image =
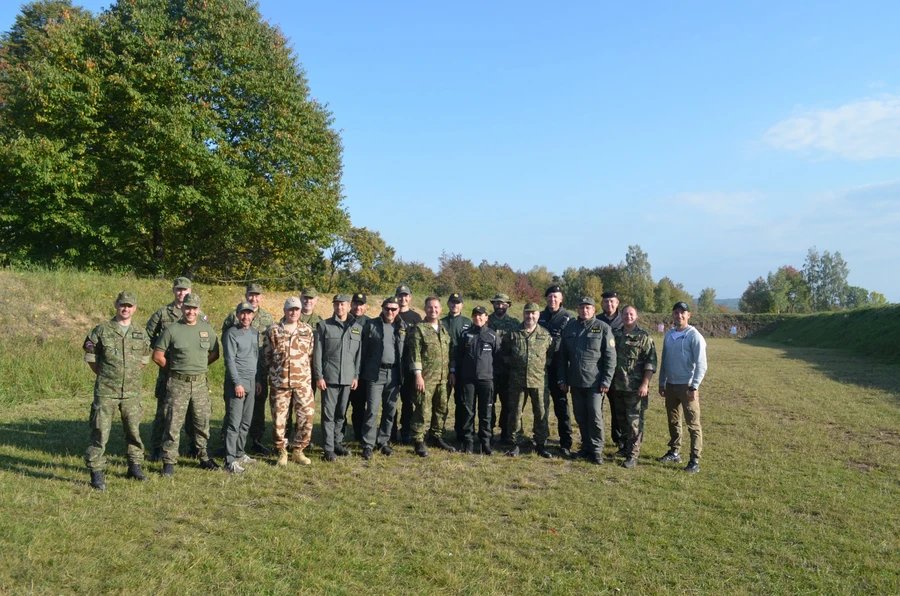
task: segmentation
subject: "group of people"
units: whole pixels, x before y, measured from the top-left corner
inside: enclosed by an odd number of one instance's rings
[[[500,426],[499,444],[510,458],[518,456],[523,446],[522,411],[530,400],[533,416],[533,453],[552,459],[548,446],[550,402],[557,420],[559,455],[603,464],[604,441],[603,405],[607,398],[611,414],[611,437],[625,469],[637,466],[651,379],[659,367],[659,392],[665,399],[670,434],[669,451],[658,461],[681,463],[682,413],[690,435],[690,459],[685,471],[698,472],[702,445],[698,388],[706,372],[705,340],[690,323],[690,305],[675,303],[659,366],[653,338],[637,325],[638,311],[631,305],[620,310],[616,291],[603,292],[599,315],[593,297],[581,297],[575,315],[562,307],[562,289],[554,284],[545,291],[545,309],[532,301],[524,305],[521,321],[509,314],[510,297],[498,293],[491,301],[493,313],[478,305],[468,318],[462,314],[463,298],[455,292],[447,299],[448,314],[442,318],[442,300],[432,295],[424,301],[424,318],[410,308],[412,293],[405,284],[381,303],[378,315],[368,316],[366,294],[333,296],[333,315],[325,319],[312,312],[319,297],[311,287],[286,300],[279,321],[261,306],[263,287],[249,284],[244,299],[224,321],[220,338],[209,323],[189,279],[180,276],[173,282],[173,301],[155,312],[143,329],[132,324],[138,299],[128,290],[117,295],[114,318],[94,328],[83,343],[84,357],[97,377],[90,420],[91,438],[86,457],[93,488],[105,490],[105,449],[115,411],[119,410],[125,430],[129,477],[143,481],[144,446],[139,433],[141,370],[152,359],[159,367],[156,389],[157,408],[151,435],[151,461],[162,461],[162,477],[174,475],[182,426],[203,469],[220,470],[209,450],[211,402],[206,373],[223,351],[225,364],[222,446],[226,472],[241,473],[256,460],[249,455],[272,453],[263,443],[266,402],[270,406],[277,466],[312,463],[308,455],[316,406],[315,393],[318,389],[323,458],[327,463],[352,454],[343,441],[351,430],[365,461],[377,453],[390,457],[396,443],[412,444],[416,455],[427,458],[429,445],[452,452],[493,454],[495,445],[494,427]],[[451,396],[455,405],[455,447],[444,434]],[[568,397],[581,437],[580,451],[574,451],[573,428]],[[288,456],[288,427],[293,420],[292,451]]]

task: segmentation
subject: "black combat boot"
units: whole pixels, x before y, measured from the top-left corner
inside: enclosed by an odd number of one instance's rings
[[[483,442],[482,445],[481,450],[481,454],[483,455],[490,456],[493,454],[493,450],[490,444],[490,442]]]
[[[151,454],[148,458],[148,461],[152,462],[156,462],[161,460],[162,458],[162,449],[154,449]]]
[[[432,440],[433,444],[440,449],[445,450],[451,453],[455,453],[456,449],[441,437],[434,437]]]
[[[141,482],[145,482],[149,480],[144,474],[142,470],[141,465],[136,463],[131,463],[128,467],[127,478],[135,479]]]
[[[200,468],[211,471],[218,471],[222,468],[212,459],[206,459],[200,461]]]
[[[90,486],[94,489],[100,491],[105,491],[106,487],[104,473],[103,471],[91,471],[91,479]]]
[[[423,441],[416,441],[414,447],[415,453],[420,457],[428,457],[429,454]]]
[[[516,457],[520,454],[520,449],[518,445],[513,445],[511,449],[507,451],[506,456],[511,457]]]
[[[543,444],[536,444],[536,453],[541,457],[549,459],[553,459],[553,455],[545,448],[547,447]]]
[[[164,463],[161,473],[161,477],[172,477],[174,474],[174,464]]]

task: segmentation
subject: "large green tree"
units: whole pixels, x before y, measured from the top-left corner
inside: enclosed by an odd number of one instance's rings
[[[654,292],[655,286],[652,276],[651,267],[648,254],[642,250],[639,245],[630,245],[627,252],[624,265],[620,266],[622,271],[623,285],[619,290],[623,297],[640,311],[651,311],[654,307]]]
[[[240,0],[121,0],[95,18],[67,9],[58,1],[29,5],[32,11],[59,17],[36,19],[24,11],[16,26],[33,27],[29,36],[14,30],[3,38],[0,119],[0,223],[7,231],[0,238],[0,256],[4,260],[125,268],[141,272],[182,272],[242,278],[266,270],[311,269],[321,264],[321,248],[348,223],[341,205],[341,143],[327,108],[311,98],[305,75],[280,31],[262,20],[256,4]]]

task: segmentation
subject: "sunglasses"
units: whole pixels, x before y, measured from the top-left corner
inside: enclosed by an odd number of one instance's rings
[[[400,309],[397,307],[393,308],[389,307],[383,307],[383,310],[387,311],[396,312]]]

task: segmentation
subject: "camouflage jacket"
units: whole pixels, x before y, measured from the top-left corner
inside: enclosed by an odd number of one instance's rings
[[[94,391],[96,397],[126,398],[140,396],[142,367],[150,361],[150,341],[145,332],[138,325],[132,324],[125,332],[114,318],[94,328],[88,335],[83,343],[84,360],[89,363],[94,362],[98,365]]]
[[[521,324],[518,329],[512,331],[503,339],[501,352],[509,372],[510,387],[521,388],[543,388],[546,370],[551,362],[553,354],[553,339],[548,331],[539,325],[530,333]]]
[[[165,329],[170,325],[180,320],[183,315],[182,311],[173,301],[167,305],[162,307],[155,312],[148,321],[145,328],[152,346],[155,346],[156,341]],[[198,316],[198,320],[208,323],[208,316],[204,314],[201,309]]]
[[[449,373],[451,334],[442,322],[438,322],[438,330],[434,329],[430,323],[424,322],[409,330],[408,347],[409,369],[413,371],[421,371],[424,383],[428,385],[447,382]]]
[[[308,325],[299,321],[293,333],[287,333],[281,321],[268,327],[264,335],[264,363],[270,385],[274,389],[284,389],[305,387],[312,385],[311,362],[314,351],[314,330]]]
[[[509,333],[519,328],[522,322],[507,313],[503,318],[498,317],[492,312],[488,318],[487,327],[495,331],[502,344],[502,342]],[[494,372],[495,378],[508,375],[509,371],[503,359],[496,359]]]
[[[632,392],[636,391],[643,380],[645,370],[657,371],[657,354],[653,338],[638,326],[631,332],[627,334],[623,328],[613,329],[616,345],[617,359],[612,388],[617,391]]]
[[[312,313],[308,315],[304,314],[301,312],[299,320],[304,323],[308,325],[314,330],[316,329],[319,322],[323,321],[323,318],[319,315],[315,313]]]
[[[264,333],[267,328],[275,323],[273,315],[261,307],[255,311],[255,315],[251,323],[251,327],[259,331],[259,339],[260,357],[263,358],[263,353]],[[221,336],[224,337],[226,329],[238,325],[237,313],[233,310],[226,318],[223,323]]]

